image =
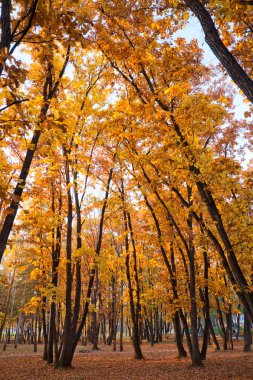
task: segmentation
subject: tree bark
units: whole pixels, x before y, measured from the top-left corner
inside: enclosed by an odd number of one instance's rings
[[[223,339],[223,349],[226,350],[228,349],[227,342],[227,336],[225,327],[223,319],[222,312],[220,307],[220,303],[218,298],[216,298],[216,303],[217,307],[218,317],[219,322],[221,331],[221,335]]]
[[[204,311],[203,309],[204,314],[205,324],[203,336],[203,342],[202,346],[201,355],[202,360],[206,360],[206,357],[209,339],[210,333],[210,323],[211,325],[210,316],[210,306],[209,299],[208,278],[208,273],[209,265],[208,256],[206,251],[205,248],[203,252],[204,266],[204,275],[205,285],[203,297],[204,303]]]
[[[120,294],[121,295],[120,300],[120,352],[124,351],[123,350],[123,340],[124,322],[124,312],[123,295],[123,291],[124,283],[122,279],[121,283]]]
[[[175,334],[175,338],[178,352],[178,356],[179,358],[183,357],[187,357],[187,353],[185,349],[184,350],[182,335],[180,320],[179,316],[178,311],[176,311],[173,320]]]
[[[251,333],[251,322],[248,316],[246,311],[244,309],[244,346],[243,350],[244,352],[248,352],[251,351],[251,342],[252,338]]]
[[[192,229],[193,228],[191,211],[188,216],[187,223],[189,230],[189,252],[188,256],[189,260],[190,290],[190,302],[191,308],[190,312],[191,326],[191,330],[192,352],[191,357],[193,366],[198,366],[202,365],[202,360],[199,345],[198,335],[197,318],[198,310],[197,312],[196,291],[196,282],[195,259],[195,248],[193,244],[193,240]],[[189,200],[191,197],[191,191],[192,190],[188,189],[189,193]]]

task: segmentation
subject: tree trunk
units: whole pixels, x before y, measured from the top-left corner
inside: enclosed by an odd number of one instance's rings
[[[210,316],[210,308],[209,299],[208,278],[208,273],[209,265],[208,256],[206,251],[205,248],[203,252],[204,266],[204,275],[205,285],[203,297],[204,303],[204,307],[203,311],[205,322],[205,326],[203,334],[203,342],[202,346],[201,355],[202,360],[206,360],[206,357],[209,339],[210,333],[210,323],[211,325]]]
[[[183,357],[187,357],[187,353],[185,349],[184,349],[182,336],[180,320],[179,315],[177,310],[176,312],[173,319],[174,328],[175,334],[175,338],[178,352],[178,356],[179,358]]]
[[[197,317],[198,313],[197,308],[196,295],[195,262],[195,248],[193,244],[193,240],[192,229],[193,228],[191,211],[188,216],[187,223],[189,230],[189,248],[188,252],[189,264],[190,286],[189,285],[190,291],[190,303],[191,309],[190,311],[191,329],[192,353],[191,356],[193,366],[198,366],[202,365],[202,360],[199,346],[198,335],[197,321],[198,321]],[[188,188],[188,195],[189,201],[191,198],[191,190],[192,189]]]
[[[39,312],[37,308],[35,315],[35,319],[34,334],[33,341],[34,347],[34,351],[36,354],[37,350],[37,337],[38,321],[38,316]]]
[[[43,305],[42,312],[42,321],[43,331],[44,345],[44,349],[43,360],[47,361],[48,349],[48,334],[47,329],[46,312],[45,308],[46,304],[46,298],[47,297],[43,296],[42,301]]]
[[[217,307],[218,317],[219,322],[221,331],[221,335],[223,339],[223,349],[226,350],[228,349],[227,342],[227,336],[225,327],[222,314],[220,307],[220,304],[218,298],[216,298],[216,303]]]
[[[252,338],[251,333],[251,322],[248,316],[246,311],[244,309],[244,346],[243,350],[244,352],[248,352],[251,351],[251,342]]]
[[[215,334],[213,326],[211,320],[210,321],[209,325],[210,331],[210,333],[212,337],[213,342],[217,351],[221,350],[220,349],[220,346]]]
[[[122,353],[123,349],[123,340],[124,322],[124,312],[123,295],[123,289],[124,283],[122,279],[121,283],[121,287],[120,292],[121,295],[120,300],[120,350]]]
[[[91,323],[92,329],[92,341],[93,345],[92,349],[95,350],[99,350],[98,346],[99,328],[98,316],[96,311],[94,310],[92,313],[91,319],[92,319]],[[93,297],[92,301],[94,309],[96,309],[97,305],[97,301],[98,283],[98,268],[96,268],[95,281],[93,292]]]
[[[229,304],[229,309],[226,313],[226,325],[227,323],[226,333],[228,345],[228,349],[231,350],[233,349],[233,345],[232,328],[232,306],[233,305]]]

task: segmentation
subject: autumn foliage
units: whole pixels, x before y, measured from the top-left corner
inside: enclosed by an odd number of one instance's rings
[[[179,357],[190,356],[192,365],[199,366],[206,359],[210,338],[216,349],[232,349],[236,318],[239,337],[240,314],[244,314],[244,350],[250,349],[251,325],[253,318],[252,208],[253,204],[252,167],[247,157],[252,146],[251,110],[253,101],[252,62],[252,43],[253,19],[252,6],[246,2],[226,1],[141,1],[45,0],[16,1],[4,0],[1,6],[0,76],[0,256],[3,262],[0,276],[0,339],[6,347],[13,334],[16,345],[23,340],[32,341],[36,351],[38,342],[44,345],[43,359],[57,367],[70,367],[77,345],[89,340],[97,350],[101,340],[115,348],[117,339],[123,352],[125,335],[131,337],[136,359],[143,359],[142,340],[147,339],[152,346],[173,332]],[[207,64],[199,40],[186,38],[189,20],[195,24],[200,23],[207,42],[220,64]],[[237,101],[246,103],[244,115],[236,111]],[[216,338],[218,325],[221,339]]]

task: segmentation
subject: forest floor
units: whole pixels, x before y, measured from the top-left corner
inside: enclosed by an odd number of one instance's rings
[[[152,348],[148,343],[143,343],[142,347],[145,359],[140,361],[133,358],[133,351],[130,341],[124,343],[124,352],[112,351],[112,347],[101,345],[101,350],[97,351],[92,351],[91,346],[78,347],[73,362],[73,368],[68,370],[58,370],[42,361],[42,346],[39,346],[38,354],[34,354],[32,346],[24,345],[20,346],[15,350],[11,344],[4,353],[0,344],[0,380],[99,380],[180,380],[229,380],[253,380],[253,352],[247,353],[242,353],[242,342],[235,342],[235,348],[231,351],[215,351],[210,347],[207,360],[201,368],[190,366],[190,358],[182,359],[177,359],[177,352],[174,344],[166,342],[157,344]]]

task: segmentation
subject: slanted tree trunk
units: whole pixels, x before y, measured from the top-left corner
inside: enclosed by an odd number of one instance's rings
[[[210,333],[212,337],[213,342],[217,351],[221,350],[220,349],[220,346],[216,336],[214,330],[211,320],[210,321],[209,325],[210,331]]]
[[[173,322],[175,334],[175,338],[178,352],[178,356],[179,358],[183,357],[187,357],[187,353],[185,349],[184,350],[183,341],[181,327],[180,319],[178,311],[176,311],[174,316],[173,318]]]

